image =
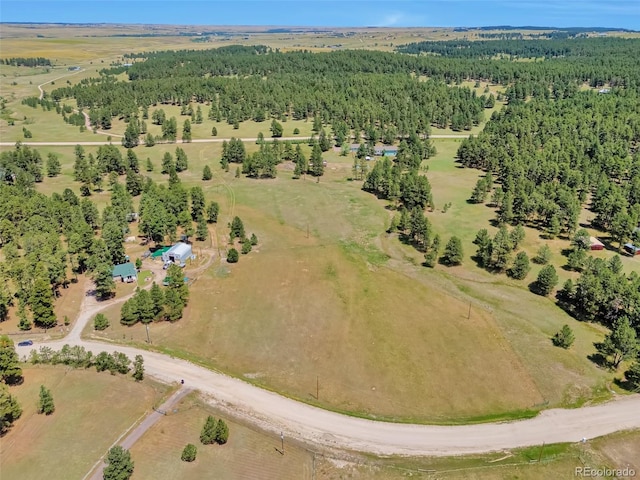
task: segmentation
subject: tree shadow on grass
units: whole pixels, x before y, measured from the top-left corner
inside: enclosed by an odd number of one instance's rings
[[[596,352],[587,356],[587,358],[601,368],[610,370],[611,368],[610,364],[605,356],[598,352]]]
[[[631,392],[640,393],[640,387],[634,387],[634,385],[630,382],[623,378],[621,379],[616,378],[615,380],[614,378],[614,383],[620,388]]]

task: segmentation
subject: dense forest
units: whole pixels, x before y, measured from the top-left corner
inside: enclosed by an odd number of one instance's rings
[[[567,98],[534,98],[527,102],[514,100],[500,112],[496,112],[480,134],[464,141],[457,152],[462,165],[494,172],[499,183],[491,201],[499,208],[498,221],[514,224],[525,223],[543,229],[552,236],[564,233],[572,233],[576,230],[581,207],[590,198],[594,225],[612,233],[615,241],[623,243],[628,240],[640,217],[640,154],[637,149],[640,142],[640,97],[635,92],[622,90],[611,94],[595,94],[591,92],[579,92]],[[482,204],[494,186],[478,184],[472,195],[472,201]]]
[[[395,137],[413,133],[428,134],[432,125],[446,127],[453,124],[460,129],[468,129],[482,121],[484,108],[488,100],[465,88],[450,89],[441,81],[420,81],[414,74],[414,70],[403,65],[410,57],[374,52],[336,52],[332,54],[298,52],[284,53],[269,51],[264,47],[236,47],[205,51],[186,51],[153,53],[143,62],[137,62],[127,69],[128,81],[117,81],[114,75],[121,70],[105,70],[101,78],[86,80],[75,86],[56,89],[50,94],[55,101],[70,97],[75,98],[79,107],[107,111],[110,117],[117,116],[128,118],[138,113],[138,109],[164,103],[186,105],[193,101],[210,105],[208,117],[219,121],[223,119],[231,124],[248,120],[263,121],[271,117],[282,120],[319,117],[324,124],[345,123],[349,130],[369,132],[380,137],[385,129],[392,129]]]

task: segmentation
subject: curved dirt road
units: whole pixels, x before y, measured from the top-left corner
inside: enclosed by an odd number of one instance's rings
[[[284,432],[286,436],[334,449],[354,450],[382,455],[417,455],[442,456],[477,453],[548,443],[577,442],[584,438],[592,438],[625,429],[640,428],[640,395],[634,395],[601,405],[570,410],[558,409],[546,410],[534,419],[513,422],[459,426],[437,426],[385,423],[350,417],[311,406],[256,387],[238,379],[163,354],[141,350],[136,348],[80,339],[80,334],[88,321],[101,310],[113,304],[122,302],[125,298],[98,304],[83,304],[82,311],[69,335],[65,339],[46,343],[57,350],[65,344],[80,345],[95,353],[120,351],[132,358],[138,354],[144,355],[145,373],[163,382],[172,383],[184,379],[185,385],[201,391],[211,403],[264,429],[275,432]],[[19,355],[26,355],[34,347],[17,347]]]

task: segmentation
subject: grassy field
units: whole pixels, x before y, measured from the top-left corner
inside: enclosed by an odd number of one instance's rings
[[[140,480],[156,478],[171,479],[190,479],[213,478],[238,479],[255,478],[266,479],[310,479],[313,465],[313,457],[311,453],[300,447],[287,441],[284,456],[276,450],[281,448],[280,436],[267,434],[249,429],[245,426],[226,419],[230,433],[228,442],[224,446],[216,445],[202,445],[199,440],[200,432],[208,414],[220,419],[217,412],[204,405],[192,396],[181,401],[176,407],[173,413],[164,417],[147,432],[131,449],[131,454],[135,464],[134,474],[131,480]],[[184,446],[189,443],[196,445],[198,450],[196,460],[190,464],[179,459]]]
[[[579,405],[586,401],[606,397],[611,375],[585,360],[603,331],[593,326],[574,321],[547,299],[530,294],[526,281],[516,281],[481,270],[468,257],[475,251],[472,241],[478,228],[488,227],[494,211],[486,206],[467,204],[466,199],[481,172],[457,168],[453,160],[458,140],[436,140],[439,154],[428,162],[437,209],[428,216],[445,240],[454,233],[462,238],[467,258],[462,268],[425,270],[420,253],[383,232],[391,216],[382,202],[360,190],[360,182],[349,182],[351,158],[328,153],[327,175],[317,185],[312,179],[293,181],[284,165],[277,180],[236,179],[214,167],[214,180],[204,183],[206,196],[222,204],[222,220],[218,226],[220,244],[225,245],[225,224],[232,215],[241,215],[249,232],[255,232],[260,240],[259,247],[235,265],[216,265],[192,285],[192,300],[183,320],[174,325],[156,323],[150,328],[153,344],[311,403],[364,416],[435,422],[450,422],[514,417],[547,405]],[[202,165],[217,157],[219,145],[186,145],[191,169],[181,175],[187,185],[198,184]],[[118,325],[118,310],[108,312],[112,325],[103,335],[142,343],[147,335],[141,326],[126,328]],[[566,322],[576,331],[577,342],[569,352],[552,347],[549,337]],[[523,247],[531,256],[543,241],[530,229]],[[563,264],[559,251],[569,245],[565,239],[552,243],[556,265]],[[146,149],[157,158],[173,145]],[[626,269],[636,268],[635,259],[625,259]],[[446,214],[440,208],[447,201],[453,204]],[[319,399],[315,398],[316,379],[320,385]],[[478,375],[478,363],[488,366]]]
[[[23,407],[23,414],[6,436],[2,437],[2,478],[23,480],[48,478],[52,480],[84,477],[119,436],[123,433],[164,396],[167,388],[147,381],[136,383],[130,377],[114,376],[104,373],[99,374],[92,370],[77,370],[60,367],[41,366],[24,368],[24,384],[10,389]],[[55,412],[49,416],[36,414],[39,389],[42,384],[51,390],[55,405]]]

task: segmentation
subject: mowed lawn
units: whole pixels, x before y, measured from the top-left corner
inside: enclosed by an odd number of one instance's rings
[[[266,480],[293,479],[312,480],[312,453],[286,439],[285,454],[279,453],[281,442],[279,435],[269,434],[253,430],[245,426],[225,418],[229,431],[229,439],[225,445],[201,445],[199,438],[201,430],[207,416],[212,415],[216,420],[221,418],[216,412],[191,396],[180,402],[169,415],[161,418],[131,449],[132,458],[135,464],[132,480],[161,479],[197,480],[205,478],[236,479],[260,478]],[[197,446],[197,456],[195,461],[190,463],[181,461],[182,450],[189,442]]]
[[[1,475],[2,479],[38,480],[44,478],[52,480],[64,480],[72,478],[82,479],[119,436],[160,400],[166,388],[149,382],[136,383],[130,377],[114,376],[107,373],[98,373],[93,370],[76,370],[63,367],[40,366],[24,368],[24,384],[10,389],[22,406],[24,412],[8,433],[2,439],[2,468]],[[42,384],[51,390],[55,405],[55,412],[49,416],[36,414],[39,390]]]

